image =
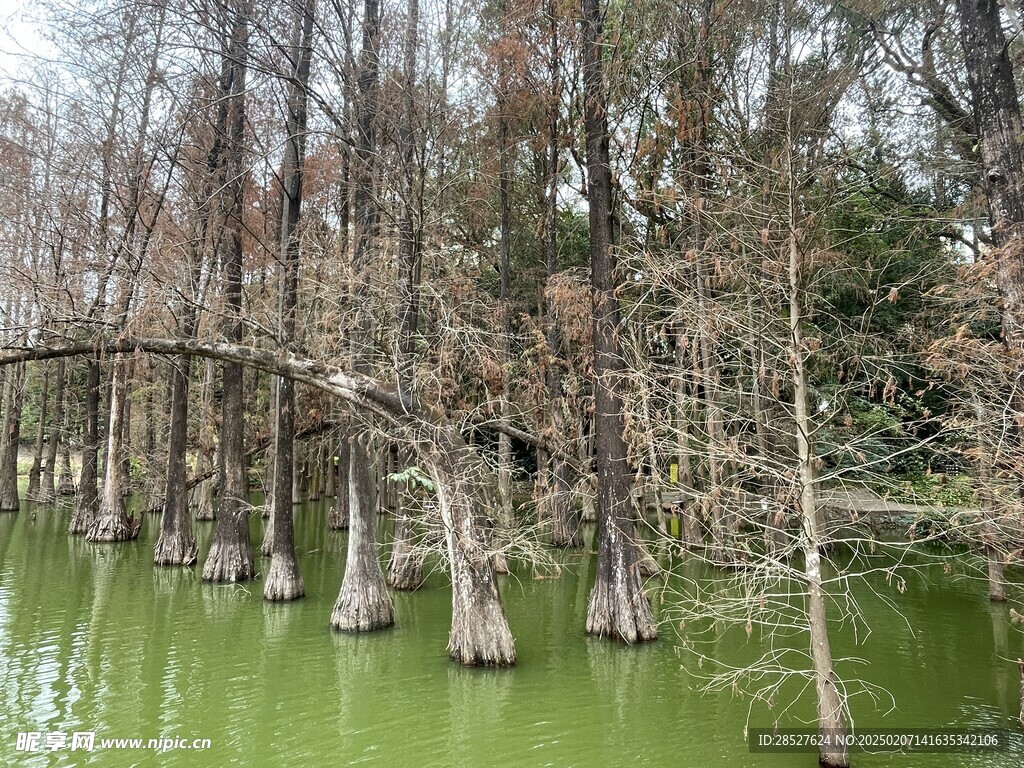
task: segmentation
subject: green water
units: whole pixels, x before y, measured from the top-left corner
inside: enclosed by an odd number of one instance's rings
[[[423,768],[450,766],[816,766],[815,754],[751,755],[742,730],[749,714],[752,727],[772,723],[765,707],[733,693],[701,694],[692,657],[676,649],[670,629],[654,644],[631,648],[585,638],[582,634],[593,556],[566,556],[562,579],[537,580],[524,573],[503,581],[503,597],[517,643],[519,665],[513,670],[468,670],[452,665],[445,655],[451,600],[442,574],[433,574],[420,592],[396,595],[396,628],[370,636],[344,636],[330,632],[326,623],[342,577],[346,533],[326,530],[323,507],[304,506],[297,513],[298,547],[308,598],[290,605],[264,605],[260,587],[202,585],[195,570],[154,568],[150,559],[159,519],[149,516],[136,543],[97,546],[65,534],[68,511],[38,507],[0,516],[0,766],[268,766],[368,765]],[[1007,625],[1006,608],[987,604],[983,584],[936,567],[909,579],[903,594],[881,575],[853,589],[872,631],[857,644],[851,626],[836,627],[836,656],[855,655],[870,663],[842,667],[891,692],[898,709],[859,696],[852,704],[859,724],[898,727],[1013,727],[1018,707],[1017,667],[994,658],[1024,655],[1020,631]],[[17,732],[94,731],[98,738],[207,738],[211,749],[158,753],[142,750],[28,752],[15,750]],[[1018,766],[1024,762],[1019,742],[1010,753],[978,755],[854,755],[854,765],[963,766]],[[714,644],[717,655],[739,659],[757,654],[758,634],[733,633]],[[210,524],[200,524],[201,556],[209,542]],[[793,715],[811,713],[806,696]],[[899,600],[899,615],[884,601]],[[253,519],[254,542],[262,523]]]

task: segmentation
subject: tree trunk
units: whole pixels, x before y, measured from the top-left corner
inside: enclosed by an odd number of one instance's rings
[[[814,460],[811,442],[812,427],[808,407],[809,391],[806,364],[807,351],[802,339],[801,258],[798,246],[797,201],[792,154],[790,147],[789,174],[789,323],[792,348],[791,359],[794,390],[794,409],[797,451],[798,512],[801,523],[800,543],[804,556],[804,575],[807,586],[807,602],[810,651],[815,682],[819,731],[832,736],[827,745],[823,742],[819,750],[819,764],[832,768],[843,768],[849,765],[848,753],[844,743],[836,744],[835,737],[846,734],[844,700],[835,680],[827,623],[826,600],[823,588],[820,551],[822,546],[816,499]]]
[[[349,487],[349,482],[351,455],[350,444],[347,438],[343,438],[338,446],[334,455],[339,459],[334,469],[336,476],[336,486],[338,490],[335,502],[328,513],[328,527],[334,530],[347,530],[350,524]]]
[[[367,375],[372,369],[373,315],[369,303],[371,282],[376,271],[374,262],[376,237],[379,214],[374,189],[376,166],[376,116],[378,104],[379,32],[379,0],[365,0],[358,82],[359,98],[357,109],[357,143],[353,172],[356,237],[352,260],[353,274],[352,296],[357,318],[352,335],[352,370]],[[376,544],[377,484],[368,444],[372,430],[359,430],[353,415],[348,484],[350,522],[347,561],[343,580],[331,619],[331,626],[342,631],[362,632],[384,628],[393,625],[393,605],[377,555]]]
[[[181,355],[171,364],[172,389],[170,403],[170,433],[168,439],[168,454],[166,474],[166,486],[162,511],[161,530],[154,552],[154,563],[158,565],[180,565],[189,566],[195,563],[197,558],[197,545],[192,529],[188,505],[186,453],[187,445],[188,398],[191,356]]]
[[[25,390],[25,375],[26,367],[23,362],[14,366],[7,374],[4,390],[4,407],[3,432],[0,436],[0,511],[18,511],[20,507],[18,484],[18,458],[21,422]]]
[[[125,360],[116,360],[113,365],[106,456],[103,492],[97,514],[90,524],[86,536],[87,540],[95,542],[114,542],[134,539],[140,532],[126,512],[124,486],[124,476],[122,464],[125,407],[124,402],[127,395],[127,366]]]
[[[54,405],[47,438],[46,453],[40,484],[39,500],[44,503],[52,503],[56,497],[56,468],[61,441],[66,440],[66,434],[62,434],[62,429],[64,425],[64,393],[66,370],[66,361],[62,359],[58,361],[54,391]]]
[[[41,387],[36,439],[33,454],[33,461],[29,473],[26,497],[31,500],[40,501],[41,497],[40,489],[44,460],[45,441],[48,410],[50,371],[48,366],[45,366]]]
[[[342,585],[331,616],[331,626],[340,631],[353,632],[367,632],[389,627],[394,623],[394,610],[377,555],[375,530],[377,524],[375,475],[368,448],[356,437],[350,448],[349,493],[350,524],[346,565]]]
[[[196,476],[201,477],[211,471],[215,465],[216,445],[216,436],[213,428],[214,388],[215,367],[213,359],[206,359],[204,365],[204,374],[201,392],[198,445],[198,453],[196,465]],[[217,481],[211,478],[200,483],[194,490],[193,502],[195,509],[195,520],[200,521],[215,520],[215,509],[214,500]]]
[[[314,21],[314,0],[307,0],[296,13],[291,52],[294,70],[288,98],[286,126],[288,135],[282,173],[282,216],[280,234],[281,257],[278,324],[282,347],[294,344],[298,285],[299,251],[298,227],[302,197],[302,179],[307,127],[307,87],[310,69],[311,43]],[[294,415],[295,401],[294,382],[284,376],[277,381],[272,526],[271,564],[264,581],[264,598],[269,601],[290,601],[304,596],[304,583],[298,566],[294,543],[292,498],[284,490],[290,485],[294,461],[295,423]]]
[[[596,581],[589,599],[586,633],[631,642],[656,639],[657,634],[652,610],[641,581],[634,538],[632,505],[622,409],[623,359],[618,335],[620,315],[615,291],[618,285],[615,256],[611,247],[611,182],[607,120],[607,97],[603,73],[601,8],[598,0],[583,0],[583,37],[584,120],[586,132],[594,355],[593,367],[594,417],[597,487],[598,552]]]
[[[78,498],[69,526],[69,534],[85,534],[96,515],[99,501],[97,483],[98,463],[98,431],[100,388],[100,363],[98,357],[89,360],[85,402],[84,429],[81,472],[78,487]]]
[[[226,361],[222,368],[222,388],[220,450],[220,499],[213,541],[203,568],[202,580],[210,582],[236,582],[251,579],[254,575],[253,557],[248,524],[249,503],[245,463],[244,382],[242,365]],[[243,4],[235,17],[227,59],[230,82],[228,108],[225,170],[228,182],[226,191],[230,209],[220,240],[224,273],[225,311],[224,336],[237,343],[242,337],[242,237],[244,198],[244,178],[245,84],[248,48],[248,29],[247,6]]]

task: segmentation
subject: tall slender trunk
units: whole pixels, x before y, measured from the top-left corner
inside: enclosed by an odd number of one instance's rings
[[[22,412],[25,392],[25,375],[26,367],[23,362],[13,366],[6,377],[4,391],[4,416],[2,424],[3,431],[0,435],[0,511],[18,511],[20,507],[18,484],[18,458]]]
[[[254,574],[253,557],[249,531],[248,485],[245,474],[244,370],[239,363],[225,362],[222,367],[222,391],[220,445],[220,499],[213,541],[203,568],[202,580],[213,582],[236,582],[251,579]],[[224,336],[235,344],[242,340],[242,236],[244,200],[244,177],[245,85],[248,49],[248,7],[243,2],[235,12],[229,49],[226,55],[230,63],[228,69],[230,79],[225,160],[226,196],[229,208],[219,244],[224,272],[225,311]]]
[[[161,532],[154,551],[154,563],[158,565],[193,565],[197,558],[197,545],[192,529],[188,506],[186,453],[187,447],[188,394],[191,365],[191,356],[183,355],[175,359],[171,366],[170,431],[168,439],[168,453],[166,473],[166,483],[161,522]]]
[[[123,400],[127,397],[127,367],[125,361],[117,360],[114,364],[114,369],[111,381],[110,418],[108,425],[107,444],[103,492],[97,513],[89,525],[86,536],[87,540],[97,542],[114,542],[134,539],[140,531],[127,516],[123,490],[122,465],[125,409]]]
[[[288,136],[286,144],[282,177],[280,244],[281,256],[278,325],[282,347],[290,346],[295,342],[299,259],[298,225],[301,211],[303,166],[305,153],[307,118],[307,88],[310,70],[311,47],[316,0],[307,0],[297,12],[290,54],[293,70],[288,97],[286,127]],[[294,459],[295,403],[294,382],[283,377],[277,380],[272,524],[271,564],[264,582],[264,599],[271,601],[294,600],[304,595],[304,583],[298,567],[294,542],[292,497],[284,490],[291,486]]]
[[[806,365],[807,353],[802,334],[802,299],[801,256],[798,244],[797,199],[792,144],[789,144],[789,316],[789,327],[791,337],[797,458],[798,508],[801,530],[800,544],[804,557],[804,577],[806,582],[809,638],[816,693],[819,731],[832,737],[827,743],[823,740],[819,753],[820,765],[832,768],[842,768],[849,765],[848,752],[843,742],[837,743],[835,737],[845,734],[845,709],[844,698],[836,683],[827,624],[826,597],[823,589],[821,548],[822,544],[816,499],[814,463],[808,402],[809,396]]]
[[[200,406],[196,471],[196,476],[201,477],[212,471],[215,464],[216,448],[216,438],[213,427],[215,365],[213,359],[206,359],[204,365],[204,372],[200,395]],[[200,482],[193,492],[193,503],[195,510],[195,520],[200,521],[210,521],[215,519],[215,510],[214,499],[217,480],[210,478]]]
[[[378,209],[374,191],[376,160],[375,122],[378,104],[379,30],[379,0],[365,0],[358,83],[357,142],[353,172],[357,235],[352,260],[353,281],[352,296],[356,318],[352,336],[352,371],[368,374],[372,369],[373,318],[369,304],[370,283],[373,278]],[[371,459],[369,442],[370,430],[357,431],[357,415],[353,413],[353,434],[350,444],[349,493],[350,528],[345,572],[330,624],[338,630],[358,632],[375,630],[393,625],[393,605],[377,555],[376,544],[376,488],[374,464]]]
[[[412,402],[414,385],[415,355],[415,336],[418,330],[419,290],[421,263],[416,211],[421,204],[421,194],[414,162],[415,156],[414,135],[416,67],[419,25],[419,0],[409,0],[404,57],[404,86],[400,134],[403,176],[403,203],[399,226],[398,283],[398,344],[396,363],[400,393],[404,402]],[[407,494],[398,489],[393,541],[387,575],[389,585],[394,589],[416,590],[423,582],[423,558],[416,549],[416,515],[418,508]],[[402,471],[413,463],[413,456],[407,452],[399,452],[399,460]]]
[[[62,359],[58,361],[54,389],[54,405],[50,420],[47,437],[46,454],[40,483],[39,500],[45,503],[54,501],[56,494],[56,467],[61,442],[67,439],[63,432],[64,422],[64,396],[66,369],[66,361]]]
[[[547,188],[544,197],[544,248],[546,272],[549,283],[559,270],[558,243],[558,193],[560,173],[559,131],[562,85],[558,3],[549,0],[547,10],[550,27],[550,59],[551,91],[548,112],[548,130],[546,154],[547,175]],[[579,548],[583,543],[580,528],[580,515],[574,500],[572,471],[568,463],[556,455],[548,454],[546,464],[542,470],[547,472],[546,488],[550,496],[549,507],[552,521],[551,545],[563,548]],[[555,440],[566,440],[568,420],[565,399],[562,392],[563,378],[561,366],[562,346],[557,322],[549,307],[545,315],[545,333],[549,356],[545,382],[551,433]]]
[[[26,493],[27,498],[33,500],[41,500],[41,478],[44,461],[45,441],[48,414],[50,373],[49,366],[45,366],[44,370],[40,393],[40,403],[37,427],[37,431],[33,454],[33,462],[30,468]]]
[[[583,0],[583,71],[590,242],[594,356],[593,381],[595,408],[594,424],[597,478],[598,553],[596,581],[589,598],[586,633],[633,642],[653,639],[657,634],[651,606],[645,593],[638,568],[623,412],[623,358],[619,337],[620,315],[615,291],[619,285],[612,243],[611,179],[607,119],[607,101],[602,50],[602,16],[600,0]]]
[[[87,378],[83,427],[82,463],[78,488],[78,496],[69,526],[69,534],[85,534],[96,515],[99,501],[97,484],[98,466],[98,438],[100,387],[101,371],[99,357],[94,357],[89,360]]]

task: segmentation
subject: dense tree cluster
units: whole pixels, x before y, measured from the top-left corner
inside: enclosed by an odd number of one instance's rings
[[[18,448],[32,455],[26,497],[42,503],[73,496],[68,532],[99,543],[132,540],[141,527],[125,500],[162,514],[154,561],[166,567],[196,564],[195,520],[216,520],[201,574],[207,582],[249,581],[261,570],[267,601],[295,600],[305,593],[293,546],[292,503],[332,496],[328,526],[349,531],[345,577],[329,623],[338,630],[368,632],[396,622],[390,590],[420,587],[426,551],[440,551],[452,576],[451,656],[464,664],[513,665],[516,656],[496,577],[550,545],[582,547],[582,520],[597,520],[597,567],[585,631],[633,643],[658,635],[644,580],[656,566],[645,541],[671,532],[673,555],[708,558],[728,582],[721,615],[750,626],[802,626],[821,728],[844,728],[847,690],[834,672],[828,637],[829,590],[842,588],[827,563],[833,540],[872,538],[870,515],[854,501],[864,491],[928,509],[914,535],[960,539],[986,557],[992,599],[1006,600],[1003,570],[1021,551],[1024,160],[1017,74],[1021,61],[1016,0],[868,0],[420,1],[97,1],[45,5],[34,20],[49,52],[26,62],[0,95],[3,423],[0,439],[0,510],[19,509]],[[264,490],[265,539],[255,553],[249,531],[251,487]],[[390,563],[379,558],[378,511],[394,515]],[[779,580],[799,585],[801,607],[768,594]],[[683,613],[699,617],[708,604],[682,598]],[[846,765],[842,749],[822,753],[823,764]]]

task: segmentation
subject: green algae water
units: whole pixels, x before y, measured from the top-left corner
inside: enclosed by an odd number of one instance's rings
[[[68,510],[27,505],[17,514],[0,513],[0,766],[288,766],[357,765],[420,768],[459,766],[680,766],[711,767],[817,765],[816,754],[751,754],[743,728],[771,726],[768,708],[735,692],[701,693],[700,668],[666,625],[658,642],[631,648],[582,636],[587,596],[593,576],[593,554],[565,554],[560,579],[536,579],[526,572],[502,579],[503,598],[517,644],[518,667],[508,670],[471,670],[452,665],[445,654],[451,601],[443,574],[434,572],[418,593],[396,595],[396,627],[370,636],[345,636],[328,630],[328,618],[342,578],[347,534],[326,529],[324,506],[307,504],[296,510],[296,535],[307,598],[292,604],[264,604],[261,585],[215,586],[201,583],[197,569],[154,568],[151,560],[159,519],[148,516],[138,542],[94,545],[66,534]],[[851,702],[857,725],[902,728],[1014,728],[1019,707],[1016,657],[1024,655],[1020,629],[1009,624],[1007,606],[990,606],[982,582],[933,567],[894,580],[883,572],[852,589],[868,626],[834,626],[835,656],[862,659],[839,666],[893,697],[860,695]],[[978,754],[852,754],[854,766],[1020,766],[1024,761],[1019,738],[1006,752]],[[103,738],[209,739],[209,749],[100,749]],[[733,631],[715,643],[715,655],[729,662],[758,655],[758,636]],[[794,728],[813,712],[812,688],[779,724]],[[69,749],[72,732],[95,732],[95,750]],[[41,733],[38,752],[18,748],[18,733]],[[44,739],[50,734],[66,733],[70,743],[49,752]],[[201,557],[209,543],[211,524],[198,524]],[[667,596],[655,599],[664,616],[670,613]],[[253,519],[253,541],[259,542],[261,522]]]

